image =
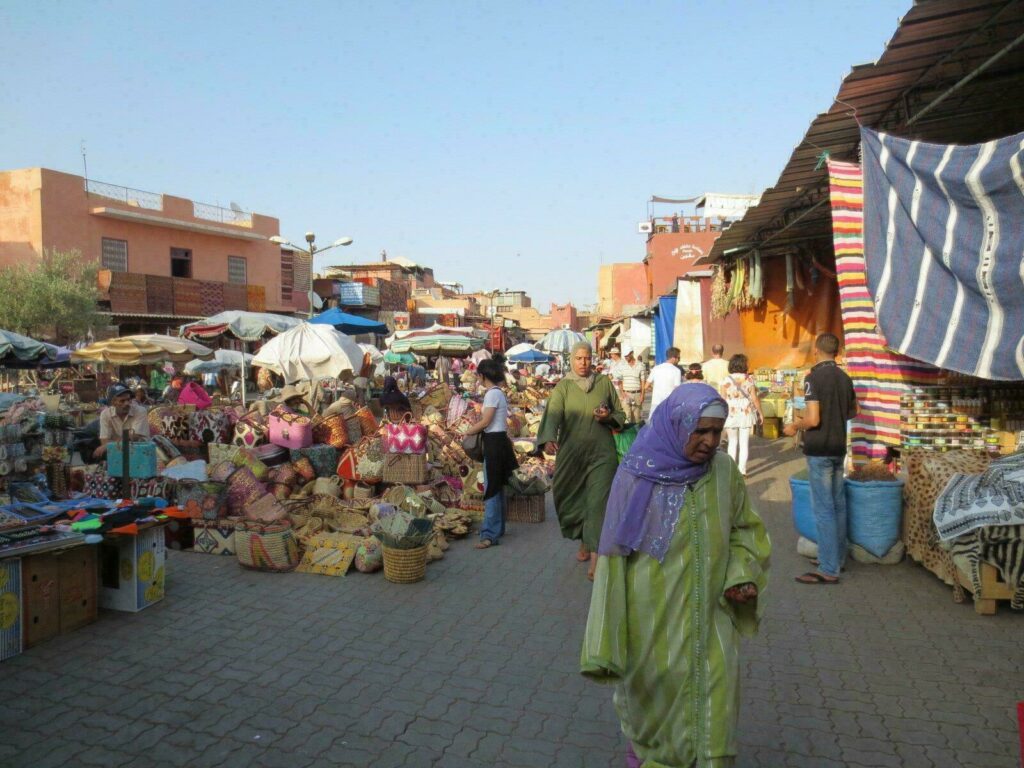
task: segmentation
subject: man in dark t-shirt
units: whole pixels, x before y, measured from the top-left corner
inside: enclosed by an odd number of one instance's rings
[[[815,357],[817,363],[805,379],[805,415],[785,426],[785,433],[792,436],[799,430],[804,430],[804,451],[808,463],[811,504],[817,527],[818,569],[798,576],[796,581],[806,584],[836,584],[845,561],[847,546],[847,514],[843,479],[846,448],[846,423],[857,413],[857,400],[850,377],[836,365],[835,358],[839,348],[838,338],[829,332],[818,336],[815,343]]]

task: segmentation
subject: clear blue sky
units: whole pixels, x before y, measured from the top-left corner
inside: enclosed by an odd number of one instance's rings
[[[313,228],[322,243],[350,234],[356,242],[341,253],[342,261],[375,260],[382,249],[433,267],[439,279],[460,281],[470,289],[523,288],[545,309],[550,301],[595,302],[598,264],[642,259],[644,244],[636,229],[650,195],[689,196],[706,191],[752,193],[772,184],[814,115],[827,108],[850,66],[877,58],[911,0],[752,2],[301,2],[63,2],[0,0],[0,169],[40,166],[81,173],[80,140],[86,140],[91,178],[260,212],[280,217],[283,235],[294,239]]]

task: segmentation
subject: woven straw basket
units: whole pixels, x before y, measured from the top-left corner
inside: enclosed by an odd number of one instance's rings
[[[506,519],[511,522],[526,523],[540,523],[545,521],[545,495],[509,495],[507,499],[507,510]]]
[[[385,579],[393,583],[414,583],[424,579],[426,570],[427,558],[427,545],[411,549],[394,549],[386,546],[382,546]]]
[[[292,571],[298,564],[299,558],[297,538],[288,521],[267,525],[246,521],[235,525],[235,550],[238,561],[243,567],[255,570],[278,572]]]

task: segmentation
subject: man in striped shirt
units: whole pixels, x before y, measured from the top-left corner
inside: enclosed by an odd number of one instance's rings
[[[623,408],[627,418],[627,423],[639,423],[642,417],[642,408],[646,378],[646,370],[643,364],[636,359],[632,349],[624,346],[623,350],[624,358],[612,369],[612,378],[618,391]]]

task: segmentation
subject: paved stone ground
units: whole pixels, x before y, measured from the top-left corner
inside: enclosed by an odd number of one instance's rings
[[[444,561],[430,565],[426,582],[401,587],[357,572],[341,580],[300,574],[272,575],[242,571],[231,559],[183,553],[171,554],[167,598],[137,615],[104,613],[98,623],[0,664],[0,766],[43,768],[58,766],[288,766],[392,766],[466,768],[489,766],[622,766],[623,745],[607,689],[585,682],[575,672],[590,589],[570,543],[561,540],[550,512],[547,524],[514,526],[502,546],[482,553],[456,541]],[[969,604],[955,605],[949,589],[918,566],[852,566],[840,587],[803,587],[791,579],[807,565],[797,556],[789,517],[787,477],[803,464],[797,453],[755,440],[750,484],[776,543],[767,614],[760,636],[745,645],[740,766],[1016,766],[1015,700],[1024,698],[1024,618],[1002,607],[995,617],[977,617]]]

